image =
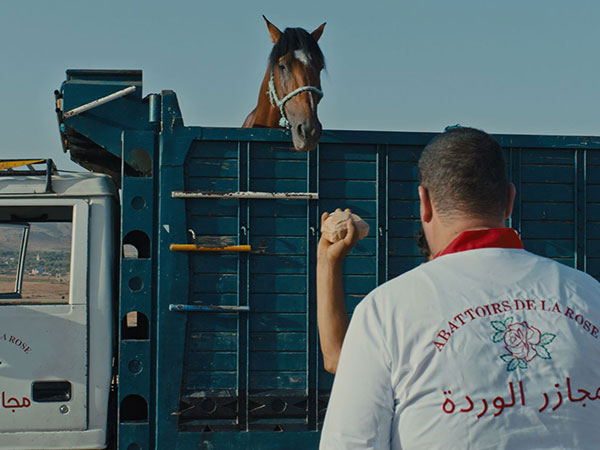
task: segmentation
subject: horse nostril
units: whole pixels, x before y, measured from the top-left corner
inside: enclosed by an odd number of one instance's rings
[[[295,125],[296,134],[300,139],[305,140],[313,140],[319,137],[321,131],[321,127],[319,122],[309,121],[311,120],[305,120]]]

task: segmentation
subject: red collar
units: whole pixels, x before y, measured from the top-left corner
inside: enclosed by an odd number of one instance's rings
[[[445,255],[469,250],[485,248],[497,248],[524,249],[523,244],[515,230],[511,228],[497,228],[491,229],[465,231],[460,234],[444,249],[437,254],[435,258]]]

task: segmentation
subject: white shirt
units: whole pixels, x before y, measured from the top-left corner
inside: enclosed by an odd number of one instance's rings
[[[599,449],[600,401],[600,284],[587,274],[520,249],[482,248],[441,256],[378,287],[359,304],[353,315],[343,346],[322,433],[320,450],[339,449]]]

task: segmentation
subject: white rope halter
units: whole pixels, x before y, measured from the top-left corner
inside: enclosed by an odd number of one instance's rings
[[[323,91],[313,86],[303,86],[291,92],[280,100],[277,95],[275,87],[273,70],[271,70],[270,75],[269,84],[268,82],[269,89],[267,93],[269,97],[271,105],[279,107],[281,115],[279,126],[290,129],[291,125],[287,119],[285,114],[284,107],[285,103],[295,96],[303,92],[308,91],[314,92],[321,97],[323,97]]]

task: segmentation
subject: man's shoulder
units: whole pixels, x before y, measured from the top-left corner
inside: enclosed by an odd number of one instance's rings
[[[369,296],[370,301],[398,298],[398,293],[418,293],[420,297],[430,288],[437,291],[436,286],[439,282],[451,283],[454,276],[468,271],[472,276],[477,272],[481,273],[482,277],[488,276],[496,282],[500,281],[493,275],[502,272],[502,267],[509,271],[518,272],[527,266],[532,276],[541,278],[561,280],[578,287],[600,291],[600,282],[590,275],[582,271],[555,260],[520,249],[511,249],[489,248],[468,251],[447,255],[422,264],[385,282],[373,290]]]
[[[525,257],[529,258],[540,266],[540,271],[544,269],[550,269],[559,276],[564,279],[571,280],[577,283],[594,287],[600,289],[600,282],[595,278],[589,274],[583,271],[573,267],[571,267],[564,263],[550,258],[532,253],[525,250],[521,250]]]
[[[581,270],[568,266],[565,262],[561,262],[554,259],[536,254],[524,249],[492,248],[481,248],[445,255],[431,262],[439,264],[439,267],[446,266],[454,267],[457,271],[472,264],[485,270],[481,263],[501,265],[503,264],[512,265],[525,262],[530,265],[534,264],[553,269],[562,274],[587,280],[597,282],[593,277]],[[430,269],[436,266],[428,263],[423,265]]]
[[[425,266],[431,263],[424,263],[414,268],[388,280],[377,287],[361,302],[367,304],[372,302],[376,302],[380,303],[386,299],[395,300],[400,292],[405,296],[409,295],[412,291],[417,289],[421,291],[426,288],[427,272]]]

